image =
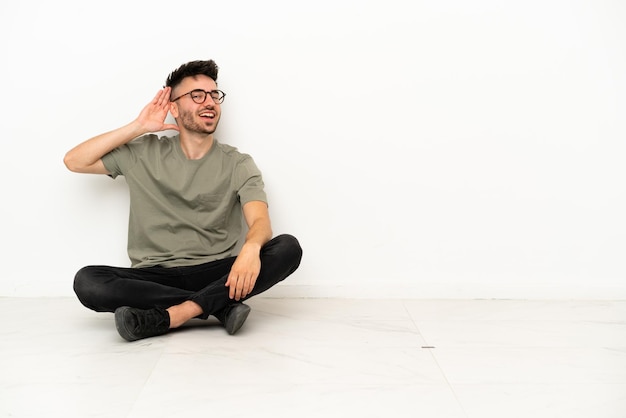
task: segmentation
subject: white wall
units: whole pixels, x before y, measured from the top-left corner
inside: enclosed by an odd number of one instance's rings
[[[279,296],[578,298],[626,298],[626,144],[626,3],[618,0],[444,1],[286,1],[109,1],[104,3],[37,0],[1,3],[0,74],[3,84],[3,150],[1,158],[3,241],[3,272],[0,278],[0,296],[70,295],[74,271],[89,263],[128,265],[125,249],[128,200],[124,180],[69,173],[62,164],[63,154],[78,142],[131,121],[154,95],[170,71],[189,60],[214,58],[221,67],[220,87],[228,93],[218,137],[253,155],[265,176],[275,231],[295,233],[305,250],[302,266],[288,282],[270,291]]]

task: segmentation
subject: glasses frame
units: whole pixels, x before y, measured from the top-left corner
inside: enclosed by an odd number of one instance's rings
[[[169,101],[174,102],[187,95],[189,95],[193,102],[198,104],[202,104],[206,102],[207,97],[211,97],[211,99],[214,103],[219,104],[223,103],[226,93],[218,89],[209,91],[207,91],[200,89],[194,89],[181,95],[174,99]],[[202,102],[198,102],[190,95],[194,92],[201,92],[205,93],[205,97]],[[211,94],[216,92],[220,94],[220,98],[216,100],[212,96]]]

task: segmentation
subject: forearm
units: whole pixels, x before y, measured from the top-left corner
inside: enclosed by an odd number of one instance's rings
[[[272,231],[270,222],[268,218],[259,218],[250,226],[245,238],[243,246],[260,252],[261,247],[266,243],[272,238]]]
[[[69,170],[77,172],[106,174],[107,171],[100,159],[114,149],[146,133],[172,129],[178,130],[177,125],[164,123],[169,110],[171,88],[168,87],[158,91],[153,100],[145,106],[136,119],[125,126],[90,139],[80,144],[68,152],[63,160]]]
[[[268,217],[258,218],[250,224],[243,246],[232,267],[225,285],[229,288],[229,298],[239,300],[246,297],[253,289],[261,269],[261,262],[260,255],[261,247],[271,239],[272,233]]]
[[[72,149],[65,155],[64,162],[69,170],[77,172],[86,172],[105,155],[114,149],[130,141],[147,132],[136,120],[126,125],[115,130],[94,137],[78,145]]]

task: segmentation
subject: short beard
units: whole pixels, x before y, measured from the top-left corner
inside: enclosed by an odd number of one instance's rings
[[[210,135],[214,133],[217,127],[217,123],[219,119],[216,122],[213,129],[208,129],[201,125],[194,119],[194,115],[190,112],[181,112],[180,117],[181,125],[187,130],[195,133],[206,134]]]

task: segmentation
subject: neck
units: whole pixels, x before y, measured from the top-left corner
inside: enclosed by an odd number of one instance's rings
[[[187,159],[194,160],[200,159],[206,155],[211,148],[214,142],[213,134],[194,134],[181,131],[180,134],[180,142],[182,150]]]

